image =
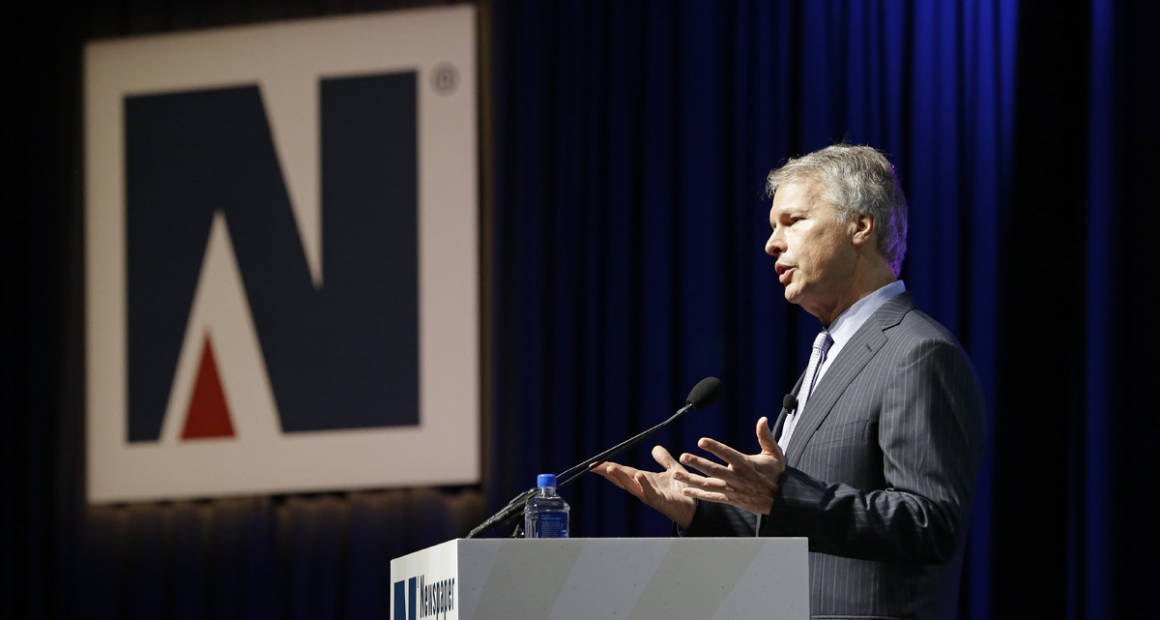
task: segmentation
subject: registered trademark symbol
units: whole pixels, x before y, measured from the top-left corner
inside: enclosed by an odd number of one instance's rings
[[[435,67],[432,79],[434,88],[441,94],[450,94],[458,87],[459,77],[457,69],[452,65],[448,63],[441,63]]]

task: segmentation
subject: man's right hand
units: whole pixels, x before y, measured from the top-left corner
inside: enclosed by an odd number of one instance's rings
[[[663,446],[656,445],[652,450],[653,459],[663,467],[665,471],[657,472],[645,471],[611,462],[601,463],[591,470],[637,498],[647,505],[657,510],[676,523],[681,528],[688,528],[694,515],[696,504],[695,500],[681,491],[689,485],[674,478],[676,472],[689,473]]]

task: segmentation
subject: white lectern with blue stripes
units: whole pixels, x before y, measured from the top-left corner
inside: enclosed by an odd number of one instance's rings
[[[391,560],[391,620],[451,619],[470,620],[575,620],[614,619],[648,620],[765,618],[793,620],[809,619],[808,551],[806,538],[604,538],[594,539],[456,539]]]

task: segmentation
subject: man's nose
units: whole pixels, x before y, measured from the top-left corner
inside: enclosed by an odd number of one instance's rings
[[[784,241],[775,233],[771,233],[765,245],[765,252],[776,259],[784,250]]]

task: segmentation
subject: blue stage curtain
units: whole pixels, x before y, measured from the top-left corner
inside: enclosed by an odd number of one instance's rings
[[[1008,468],[1024,462],[1018,443],[1035,437],[1033,427],[1012,424],[1009,436],[996,412],[1019,415],[1029,399],[1015,386],[996,402],[1000,368],[1014,381],[1021,371],[998,359],[1016,345],[1005,339],[1018,323],[1002,320],[1036,290],[1034,269],[1002,271],[1000,247],[1019,244],[1039,207],[1014,201],[1018,4],[1014,2],[655,2],[509,2],[496,5],[494,34],[494,376],[491,431],[489,506],[532,484],[534,473],[561,470],[670,414],[698,378],[718,374],[726,387],[722,404],[710,411],[694,413],[655,440],[675,452],[693,449],[697,436],[714,436],[741,448],[754,449],[753,420],[776,414],[782,397],[803,367],[817,321],[784,303],[763,245],[768,229],[763,177],[786,158],[839,141],[875,145],[895,161],[911,204],[909,251],[903,276],[921,307],[955,332],[975,362],[988,400],[990,437],[976,495],[961,608],[963,617],[988,618],[996,608],[1033,608],[1038,598],[1019,591],[1017,575],[997,569],[1040,518],[1054,524],[1036,547],[1068,548],[1067,516],[1099,511],[1099,502],[1076,503],[1056,480],[1043,480],[1047,505],[1065,512],[1030,516],[996,540],[993,527],[1028,491],[1022,484],[1004,486],[1007,511],[994,503],[997,445],[1006,448]],[[576,506],[573,529],[579,536],[667,536],[667,522],[601,480],[589,478],[564,493]],[[1090,618],[1106,609],[1100,547],[1081,557],[1060,553],[1061,571],[1086,575]],[[1038,590],[1060,594],[1067,577],[1024,580]],[[620,458],[630,464],[649,465],[649,443]],[[1057,50],[1049,34],[1032,53],[1045,64]],[[1031,88],[1027,100],[1046,107],[1060,94]],[[1099,546],[1101,521],[1087,521],[1086,542]],[[1040,134],[1024,133],[1025,160],[1033,159]],[[1096,452],[1106,440],[1093,413]],[[1097,483],[1107,473],[1094,464],[1085,473]],[[1024,251],[1004,252],[1013,263],[1025,261]],[[1090,346],[1098,350],[1104,336],[1093,329]],[[1108,53],[1097,36],[1092,54]],[[1075,428],[1058,437],[1076,444]],[[1093,152],[1092,168],[1109,165]],[[1087,119],[1069,118],[1081,131]],[[1024,113],[1045,115],[1028,104]]]

